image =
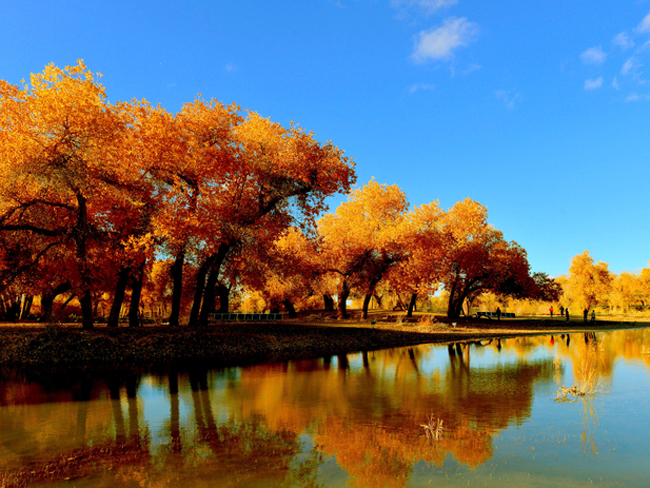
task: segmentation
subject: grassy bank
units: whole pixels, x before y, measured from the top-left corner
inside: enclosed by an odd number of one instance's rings
[[[602,322],[595,325],[573,322],[534,320],[509,320],[495,321],[459,320],[455,326],[442,322],[420,322],[412,324],[350,321],[321,323],[308,323],[304,320],[270,324],[238,323],[213,325],[203,329],[171,328],[97,328],[92,331],[83,331],[76,325],[39,327],[33,326],[0,326],[0,365],[18,365],[29,366],[52,365],[65,367],[88,366],[111,368],[123,365],[149,365],[196,362],[206,362],[218,365],[246,364],[257,362],[276,361],[333,355],[426,343],[456,342],[486,338],[533,334],[562,333],[637,327],[650,325],[625,322]]]

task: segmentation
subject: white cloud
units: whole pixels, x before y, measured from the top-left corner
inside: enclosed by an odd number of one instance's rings
[[[635,43],[627,33],[628,32],[622,32],[615,36],[612,41],[612,45],[617,46],[624,52],[633,47],[634,47]]]
[[[587,49],[580,54],[580,58],[584,64],[595,64],[599,65],[605,62],[607,55],[603,50],[601,46],[595,46]]]
[[[637,50],[637,52],[642,52],[647,50],[650,46],[650,39],[649,39],[641,45]]]
[[[497,99],[501,100],[505,103],[506,107],[510,109],[514,109],[515,103],[521,100],[521,95],[515,91],[514,93],[510,90],[498,90],[493,93]]]
[[[603,83],[603,79],[604,78],[600,77],[599,78],[592,80],[591,79],[585,80],[584,85],[584,89],[587,91],[594,90],[602,87]]]
[[[632,93],[626,98],[626,102],[630,102],[645,101],[650,100],[650,95],[639,94],[637,93]]]
[[[461,70],[461,74],[463,75],[467,75],[474,71],[478,71],[482,68],[481,64],[473,63]]]
[[[460,18],[450,17],[444,21],[442,26],[425,31],[422,31],[417,35],[412,59],[418,63],[422,63],[428,60],[443,60],[452,58],[455,50],[461,47],[465,47],[476,40],[479,34],[479,28],[477,23],[467,21],[467,18]]]
[[[634,66],[634,57],[629,57],[624,64],[621,70],[621,75],[626,76],[631,72]]]
[[[613,77],[615,78],[612,81],[612,87],[617,90],[619,90],[619,85],[617,77]]]
[[[633,56],[628,58],[621,69],[620,74],[623,76],[631,76],[635,80],[642,83],[641,76],[643,72],[639,70],[645,65]]]
[[[458,3],[458,0],[392,0],[391,5],[396,8],[401,8],[405,6],[409,7],[413,6],[421,8],[425,13],[427,15],[433,14],[436,11],[440,9],[452,6]]]
[[[650,32],[650,13],[648,13],[637,27],[636,29],[637,31],[642,33],[646,33]]]
[[[226,64],[225,66],[225,70],[228,72],[235,72],[239,70],[238,66],[231,64]]]
[[[413,94],[419,91],[431,91],[435,89],[435,85],[431,84],[419,83],[418,83],[411,85],[409,88],[409,94]]]

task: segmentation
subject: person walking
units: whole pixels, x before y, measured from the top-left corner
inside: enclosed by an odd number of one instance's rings
[[[591,313],[591,322],[595,322],[596,318],[596,316],[595,309],[593,309]]]
[[[496,311],[497,319],[499,321],[500,321],[501,311],[499,307],[498,307]]]
[[[588,320],[588,315],[589,313],[588,308],[585,308],[583,311],[583,316],[584,322],[587,322]]]
[[[550,314],[551,319],[553,316],[553,306],[550,306],[549,310]]]
[[[560,311],[560,315],[563,316],[564,314],[564,308],[561,304]]]
[[[569,320],[569,311],[568,306],[565,310],[566,318],[567,323]]]

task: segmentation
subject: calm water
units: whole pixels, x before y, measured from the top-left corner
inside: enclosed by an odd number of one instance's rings
[[[93,375],[65,375],[3,371],[0,381],[0,486],[267,487],[364,487],[485,486],[489,487],[550,486],[646,487],[650,485],[650,329],[586,335],[546,336],[447,346],[424,346],[242,368]],[[587,392],[583,397],[566,393],[563,402],[561,386]]]

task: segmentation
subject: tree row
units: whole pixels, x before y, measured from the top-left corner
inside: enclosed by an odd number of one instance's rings
[[[525,251],[487,223],[487,209],[472,200],[465,200],[444,211],[436,203],[410,208],[405,194],[398,188],[373,181],[353,190],[356,179],[353,162],[331,143],[323,144],[295,124],[285,127],[236,106],[197,99],[174,114],[143,101],[110,103],[98,78],[81,63],[61,70],[52,64],[19,87],[0,80],[0,311],[5,317],[18,316],[36,300],[43,320],[52,320],[57,303],[78,302],[83,328],[90,329],[99,316],[115,327],[126,307],[131,325],[138,324],[144,300],[155,301],[170,325],[204,326],[214,310],[228,311],[231,297],[255,293],[263,298],[266,308],[294,313],[296,306],[314,306],[316,296],[327,310],[336,307],[338,316],[346,319],[350,295],[364,296],[364,315],[380,283],[410,297],[410,310],[418,297],[433,293],[441,286],[449,293],[448,316],[457,318],[466,302],[484,291],[532,298],[548,291],[551,281],[544,274],[531,275]],[[326,198],[338,193],[349,194],[349,200],[327,214]]]

